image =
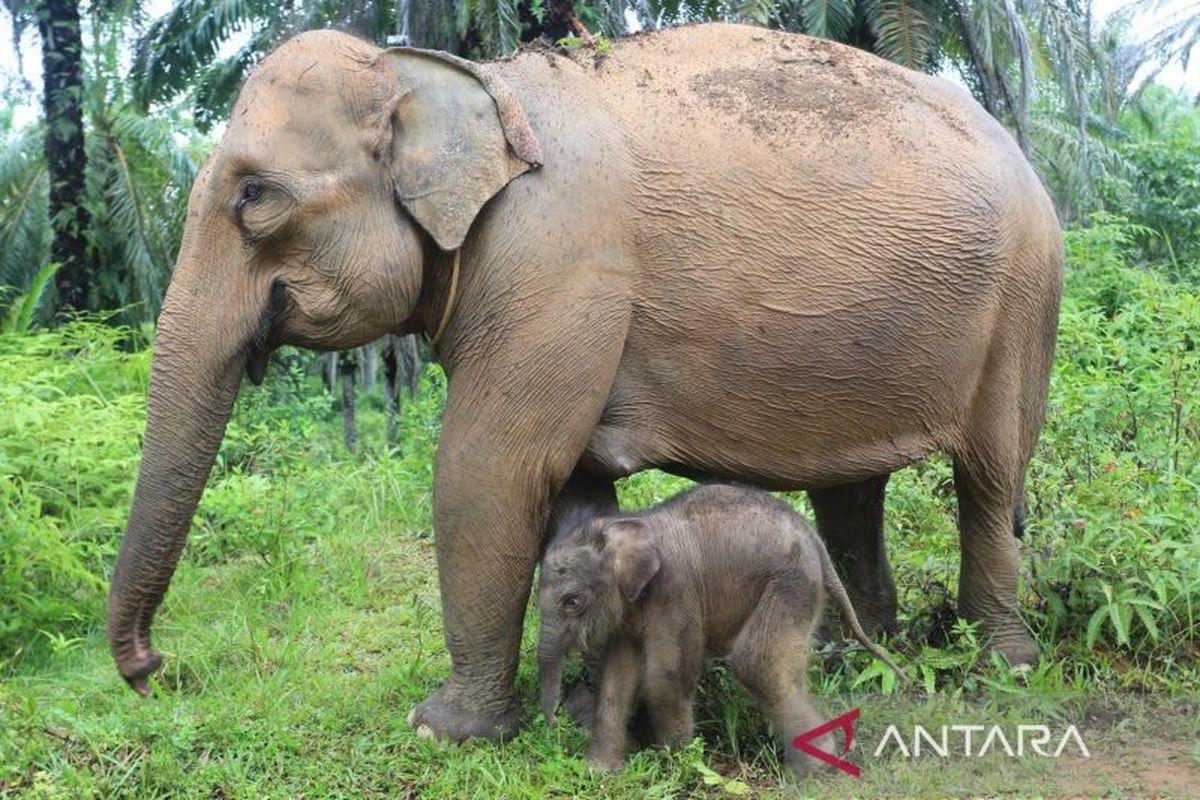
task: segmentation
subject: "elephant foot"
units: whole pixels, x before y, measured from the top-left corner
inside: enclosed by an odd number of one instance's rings
[[[1023,631],[1004,634],[994,632],[988,642],[988,650],[1000,653],[1006,660],[1011,667],[1026,666],[1036,666],[1039,659],[1040,653],[1037,643],[1029,634]]]
[[[792,780],[802,779],[830,768],[826,763],[802,751],[788,742],[785,746],[784,762],[789,771]],[[835,756],[839,754],[832,736],[827,735],[811,742],[812,747]]]
[[[624,754],[617,748],[593,742],[587,751],[586,758],[589,765],[593,770],[604,773],[612,773],[619,772],[624,767]]]
[[[981,639],[985,644],[988,651],[996,652],[1003,656],[1010,666],[1036,666],[1040,655],[1039,647],[1028,631],[1018,615],[1014,612],[993,613],[989,615],[973,612],[973,605],[964,598],[960,600],[959,617],[971,620],[979,620]]]
[[[898,632],[897,617],[897,604],[894,596],[888,600],[882,600],[875,602],[864,601],[856,602],[852,599],[852,605],[864,631],[870,638],[875,638],[882,634],[893,636]]]
[[[483,704],[467,699],[480,694],[477,690],[455,685],[452,678],[428,698],[413,709],[407,717],[408,724],[416,729],[419,736],[441,739],[458,742],[471,738],[476,738],[503,741],[515,735],[519,728],[519,705],[514,697],[510,696],[498,704]]]

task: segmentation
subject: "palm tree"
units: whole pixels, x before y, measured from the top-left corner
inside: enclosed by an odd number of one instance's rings
[[[118,45],[126,30],[124,19],[95,17],[91,26],[92,40],[84,62],[89,70],[80,76],[81,125],[73,129],[84,141],[84,163],[70,179],[78,184],[77,205],[87,210],[85,226],[71,232],[87,256],[88,281],[81,286],[92,308],[123,308],[126,322],[155,319],[181,233],[188,191],[196,172],[197,153],[179,145],[176,138],[190,127],[169,108],[150,119],[135,112],[129,105],[119,68]],[[36,142],[50,140],[49,124],[41,123],[7,134],[0,145],[0,284],[23,292],[46,262],[61,263],[54,247],[57,239],[52,162]]]
[[[335,3],[287,0],[181,0],[165,15],[151,23],[136,44],[131,74],[135,99],[142,112],[154,105],[168,103],[181,95],[190,94],[196,122],[203,130],[225,117],[237,91],[250,67],[278,44],[295,33],[316,28],[336,27],[382,43],[396,28],[394,7],[365,0],[342,0]],[[222,47],[239,35],[245,41],[231,56],[217,58]]]
[[[43,149],[49,190],[49,216],[53,230],[50,258],[60,265],[56,278],[59,306],[63,309],[88,309],[94,268],[88,256],[86,237],[88,213],[83,201],[86,160],[83,119],[83,46],[78,0],[38,0],[33,9],[41,40],[44,129]]]
[[[1116,14],[1118,22],[1128,23],[1139,16],[1154,15],[1158,20],[1153,34],[1141,42],[1127,43],[1122,54],[1124,63],[1122,94],[1131,99],[1138,97],[1168,65],[1178,62],[1186,71],[1193,51],[1200,43],[1200,0],[1173,1],[1169,0],[1132,0]],[[1143,76],[1135,82],[1139,71]],[[1200,104],[1200,94],[1195,101]]]

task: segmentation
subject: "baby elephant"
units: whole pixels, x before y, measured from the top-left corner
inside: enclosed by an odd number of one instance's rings
[[[704,485],[644,512],[595,518],[561,529],[549,546],[542,565],[538,596],[542,622],[539,645],[541,701],[547,720],[553,723],[565,657],[576,648],[599,663],[599,687],[588,758],[594,766],[617,770],[623,763],[627,722],[637,695],[644,700],[656,743],[672,746],[684,744],[693,736],[692,700],[704,655],[729,656],[734,675],[753,694],[783,740],[787,765],[800,775],[816,764],[790,745],[793,737],[822,723],[804,689],[808,641],[821,615],[825,593],[832,596],[855,638],[905,680],[902,671],[865,636],[821,540],[801,516],[784,503],[760,491],[725,485]],[[833,752],[832,736],[816,745]]]

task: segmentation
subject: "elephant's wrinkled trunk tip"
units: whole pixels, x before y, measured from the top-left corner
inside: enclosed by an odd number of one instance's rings
[[[561,686],[563,654],[558,649],[548,653],[548,648],[542,647],[539,656],[539,681],[540,703],[547,724],[553,725],[557,723],[556,710],[558,705]]]
[[[122,610],[128,607],[118,597],[121,584],[114,582],[114,589],[109,599],[108,631],[112,656],[122,677],[132,690],[145,698],[151,695],[148,677],[161,667],[163,659],[150,645],[145,626],[136,621],[142,614],[134,614],[135,622],[131,624]]]
[[[556,711],[559,699],[559,685],[560,681],[556,680],[551,683],[543,679],[541,687],[541,707],[547,724],[551,725],[555,725],[557,721]]]

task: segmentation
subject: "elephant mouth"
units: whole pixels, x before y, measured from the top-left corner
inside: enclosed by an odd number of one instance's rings
[[[290,302],[286,282],[276,279],[272,284],[267,300],[260,315],[255,331],[245,346],[245,367],[247,375],[254,385],[261,385],[265,375],[270,355],[281,343],[277,336],[278,324],[281,318],[287,312]]]

